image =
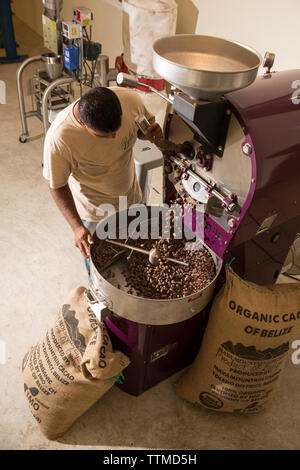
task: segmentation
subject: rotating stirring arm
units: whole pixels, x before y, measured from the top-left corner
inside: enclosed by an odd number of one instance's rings
[[[105,239],[106,242],[131,250],[142,253],[143,254],[148,255],[150,263],[154,265],[155,265],[159,264],[160,258],[160,251],[154,248],[151,250],[147,250],[122,243],[115,241],[116,240]],[[188,263],[171,258],[166,257],[166,260],[174,263],[182,265],[188,267]]]

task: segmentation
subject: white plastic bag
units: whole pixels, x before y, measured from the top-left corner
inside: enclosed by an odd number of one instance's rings
[[[161,37],[175,34],[177,17],[177,5],[175,0],[123,0],[123,33],[124,55],[125,62],[130,69],[140,75],[151,77],[158,77],[152,66],[152,46],[155,41]]]

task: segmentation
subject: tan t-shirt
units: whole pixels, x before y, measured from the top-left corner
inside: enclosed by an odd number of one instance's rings
[[[136,175],[132,149],[137,137],[137,128],[134,117],[143,114],[149,119],[153,117],[146,109],[140,96],[135,91],[117,87],[112,89],[117,95],[120,101],[123,113],[121,126],[114,139],[110,138],[101,138],[91,135],[75,118],[73,114],[74,103],[65,108],[56,118],[47,132],[44,145],[44,162],[43,175],[49,182],[51,188],[57,189],[64,186],[68,183],[73,195],[77,210],[81,218],[90,221],[97,221],[101,219],[101,211],[97,211],[98,205],[110,203],[118,210],[119,195],[127,196],[129,205],[139,202],[142,196]]]

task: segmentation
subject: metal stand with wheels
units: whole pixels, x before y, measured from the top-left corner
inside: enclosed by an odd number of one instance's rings
[[[43,80],[43,88],[39,87],[39,90],[35,93],[36,103],[36,108],[26,112],[25,106],[22,79],[24,69],[30,64],[34,62],[38,62],[42,60],[42,56],[35,56],[24,61],[17,73],[17,88],[19,104],[22,129],[22,133],[19,138],[19,142],[26,143],[27,139],[29,135],[27,123],[27,118],[35,116],[43,122],[44,131],[45,135],[49,127],[48,112],[49,106],[51,109],[51,104],[50,102],[52,94],[63,85],[69,84],[77,80],[73,77],[63,76],[53,81],[47,80]],[[64,98],[57,109],[61,109],[69,104],[68,98]]]
[[[31,63],[41,61],[41,56],[34,56],[24,61],[18,70],[17,75],[17,88],[19,104],[22,129],[22,134],[20,135],[19,140],[21,143],[25,143],[27,141],[27,137],[29,136],[27,124],[27,117],[37,116],[38,118],[38,114],[37,110],[35,111],[26,112],[25,109],[24,94],[23,92],[22,77],[24,69]]]

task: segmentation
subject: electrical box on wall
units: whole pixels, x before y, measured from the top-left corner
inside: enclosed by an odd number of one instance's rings
[[[81,25],[70,21],[66,21],[68,22],[62,22],[62,30],[63,36],[64,36],[69,39],[76,39],[81,37]]]
[[[74,22],[82,25],[83,26],[89,26],[91,22],[92,18],[93,19],[91,10],[89,8],[83,7],[73,7],[73,20]]]
[[[64,49],[64,64],[67,70],[75,70],[78,68],[79,62],[79,48],[73,45],[69,45],[71,46],[66,46]]]

